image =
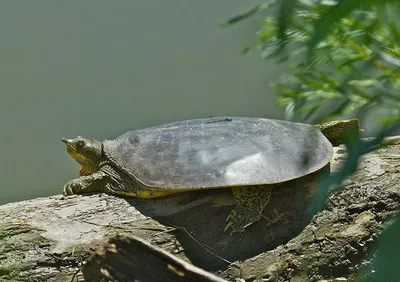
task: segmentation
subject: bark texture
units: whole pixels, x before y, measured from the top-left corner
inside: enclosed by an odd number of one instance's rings
[[[388,226],[400,202],[400,145],[390,145],[363,157],[356,172],[346,180],[341,189],[332,194],[317,188],[314,182],[316,175],[275,187],[270,203],[264,212],[264,218],[247,228],[243,234],[224,233],[225,219],[235,204],[230,190],[213,190],[179,194],[163,198],[147,200],[122,198],[104,194],[66,197],[62,195],[8,204],[0,206],[0,280],[23,281],[70,281],[77,271],[82,260],[87,259],[91,253],[117,235],[136,236],[179,257],[230,281],[241,278],[247,281],[306,281],[345,275],[351,273],[360,264],[370,245],[384,227]],[[345,150],[341,147],[335,147],[335,155],[330,167],[335,172],[345,159]],[[326,207],[321,212],[315,213],[326,201]]]

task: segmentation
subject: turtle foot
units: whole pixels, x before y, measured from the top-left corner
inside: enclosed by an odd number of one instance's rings
[[[274,218],[272,219],[262,214],[263,219],[264,219],[268,222],[268,226],[270,226],[278,222],[285,221],[287,221],[287,214],[285,213],[278,213],[276,209],[274,209]]]
[[[253,215],[253,216],[247,212],[243,209],[239,209],[235,208],[237,209],[233,209],[229,215],[226,220],[227,224],[224,230],[224,232],[228,231],[228,229],[232,228],[231,234],[235,232],[242,232],[244,231],[246,227],[259,220],[261,216]]]
[[[70,195],[82,193],[84,186],[83,182],[79,179],[72,179],[64,185],[63,190],[63,195]]]
[[[101,170],[97,172],[87,176],[82,176],[78,178],[71,180],[64,185],[63,190],[63,194],[65,195],[82,194],[86,193],[103,192],[112,192],[112,184],[108,180],[104,171]]]
[[[271,194],[272,187],[262,187],[252,186],[250,187],[236,187],[232,188],[233,196],[236,202],[236,208],[232,210],[226,220],[228,223],[225,228],[225,232],[230,228],[232,228],[232,232],[243,232],[247,226],[248,226],[259,220],[261,218],[263,209],[267,204],[270,198]]]

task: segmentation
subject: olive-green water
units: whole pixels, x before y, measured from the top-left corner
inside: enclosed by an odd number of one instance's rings
[[[228,1],[213,0],[191,1],[178,0],[124,1],[4,1],[0,3],[0,87],[0,127],[1,131],[0,148],[0,204],[15,201],[60,193],[64,183],[77,176],[78,166],[67,154],[60,138],[81,135],[102,140],[115,138],[126,131],[184,119],[212,116],[237,116],[282,117],[282,111],[276,108],[272,91],[268,87],[269,83],[276,80],[282,67],[261,60],[257,54],[246,56],[240,54],[241,49],[256,40],[255,33],[259,25],[255,19],[227,29],[218,28],[219,22],[236,13],[244,10],[261,1],[232,0]]]

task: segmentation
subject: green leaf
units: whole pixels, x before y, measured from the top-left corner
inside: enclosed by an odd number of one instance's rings
[[[379,118],[379,122],[386,124],[390,124],[400,122],[400,116],[394,116],[396,117],[391,117],[380,119]]]
[[[369,79],[367,80],[352,80],[348,82],[349,85],[359,87],[367,87],[372,86],[377,83],[378,83],[378,81],[373,79]]]
[[[383,53],[381,53],[382,59],[384,59],[387,63],[397,66],[395,67],[400,67],[400,59],[397,58],[389,54],[381,52]]]
[[[241,54],[245,55],[255,50],[261,49],[260,48],[260,44],[253,44],[255,45],[245,47],[241,52]]]
[[[282,0],[279,12],[278,21],[278,32],[277,36],[280,41],[280,46],[276,54],[277,56],[283,50],[286,44],[286,33],[288,28],[288,24],[290,23],[293,12],[295,8],[296,0]]]
[[[254,15],[258,13],[266,10],[270,8],[276,4],[277,0],[273,0],[267,3],[257,5],[249,10],[231,17],[227,19],[227,20],[221,23],[220,22],[220,27],[226,27],[232,25],[249,18]]]
[[[350,14],[354,10],[363,8],[367,6],[371,6],[372,4],[379,5],[390,3],[395,3],[399,0],[381,0],[377,1],[369,0],[341,0],[338,4],[329,8],[325,14],[321,15],[320,19],[316,21],[314,28],[314,32],[311,38],[308,43],[309,52],[308,57],[309,58],[311,57],[317,44],[330,33],[334,25],[339,23],[342,19]]]
[[[341,98],[343,95],[337,92],[331,91],[326,91],[319,89],[314,91],[309,91],[301,93],[301,96],[304,97],[310,97],[317,98],[330,99]]]

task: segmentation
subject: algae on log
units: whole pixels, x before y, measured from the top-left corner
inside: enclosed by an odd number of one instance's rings
[[[400,202],[400,145],[392,145],[366,155],[361,159],[357,172],[346,180],[342,188],[329,197],[327,207],[312,218],[307,207],[316,204],[316,191],[312,176],[277,187],[273,192],[271,202],[264,211],[265,218],[247,228],[243,234],[224,233],[225,219],[234,205],[230,190],[215,190],[184,193],[157,199],[126,199],[104,194],[71,197],[57,196],[7,204],[0,207],[0,280],[25,281],[70,281],[78,269],[79,262],[116,235],[134,235],[162,248],[181,258],[231,281],[240,277],[239,265],[244,279],[249,281],[265,279],[269,281],[305,281],[344,275],[352,272],[361,261],[369,246],[395,212]],[[330,169],[336,171],[345,158],[343,147],[335,147],[335,154]],[[322,204],[326,198],[317,198]]]

